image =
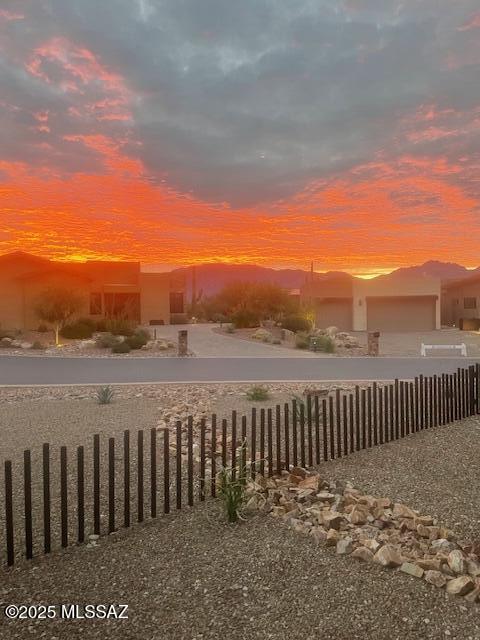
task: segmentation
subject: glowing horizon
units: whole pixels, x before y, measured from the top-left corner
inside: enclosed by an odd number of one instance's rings
[[[50,12],[32,0],[26,0],[20,13],[9,0],[0,12],[1,131],[0,172],[0,255],[18,249],[59,261],[131,260],[172,267],[215,262],[306,269],[313,259],[317,271],[345,271],[366,279],[433,259],[476,267],[480,262],[477,239],[480,235],[480,197],[478,181],[480,120],[480,88],[478,84],[480,17],[473,0],[437,13],[434,0],[426,0],[422,8],[385,6],[374,10],[366,0],[336,0],[330,8],[300,4],[279,16],[270,0],[263,0],[246,7],[221,6],[213,24],[191,4],[185,14],[169,1],[160,9],[147,0],[127,4],[117,11],[76,0],[49,0]]]

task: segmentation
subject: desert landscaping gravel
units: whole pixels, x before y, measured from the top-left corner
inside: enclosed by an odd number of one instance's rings
[[[0,638],[56,638],[161,640],[272,639],[381,640],[437,639],[480,640],[480,605],[469,604],[417,579],[386,569],[341,557],[267,515],[256,515],[237,525],[226,525],[218,502],[209,502],[100,539],[96,547],[84,545],[21,563],[13,569],[0,568],[0,603],[5,604],[129,603],[129,621],[10,621],[0,617]],[[471,419],[412,435],[407,438],[319,465],[321,476],[348,481],[374,495],[392,498],[433,516],[466,540],[480,540],[480,516],[478,508],[478,453],[480,449],[480,419]],[[183,397],[227,415],[234,405],[240,412],[250,410],[253,404],[243,395],[250,385],[147,385],[118,387],[114,404],[102,407],[96,404],[92,387],[16,389],[0,389],[0,412],[2,428],[2,459],[9,455],[19,459],[26,442],[35,449],[45,440],[71,446],[84,443],[95,431],[114,436],[126,429],[154,427],[160,412]],[[256,406],[270,406],[302,391],[305,385],[269,385],[273,398]]]
[[[325,463],[320,469],[329,476],[339,477],[374,495],[384,495],[436,517],[466,539],[480,539],[480,480],[479,467],[480,445],[480,418],[471,418],[464,421],[417,433],[410,437],[357,453],[349,457]]]
[[[174,640],[272,639],[379,640],[436,640],[445,638],[471,640],[480,638],[480,608],[446,596],[444,592],[413,578],[372,565],[357,564],[349,558],[340,558],[314,543],[311,538],[296,534],[267,516],[259,516],[237,525],[225,525],[217,503],[210,503],[160,520],[129,533],[110,536],[93,549],[83,547],[34,562],[29,566],[2,573],[1,603],[129,603],[129,620],[97,621],[0,621],[0,637],[9,639],[48,638]]]

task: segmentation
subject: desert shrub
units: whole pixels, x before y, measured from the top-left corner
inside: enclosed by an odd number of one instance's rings
[[[326,335],[316,337],[319,350],[328,353],[333,353],[335,350],[335,343],[332,337]]]
[[[110,386],[106,386],[98,389],[96,393],[98,404],[104,405],[106,404],[110,404],[114,396],[114,390]]]
[[[233,523],[237,522],[240,516],[241,507],[246,503],[246,491],[247,475],[245,459],[246,459],[246,444],[244,441],[238,451],[238,461],[235,466],[228,468],[223,468],[217,476],[218,494],[223,503],[228,522]]]
[[[48,326],[44,323],[40,323],[37,329],[37,331],[41,333],[45,333],[49,331],[49,330]]]
[[[292,314],[285,317],[282,322],[282,327],[295,333],[300,332],[308,332],[311,328],[311,324],[310,320],[303,316],[298,314]]]
[[[258,326],[259,322],[259,317],[257,313],[249,309],[239,309],[233,313],[231,317],[232,322],[236,328],[250,328]]]
[[[230,324],[228,324],[225,329],[227,333],[231,334],[235,332],[235,329],[234,325]]]
[[[111,349],[112,353],[121,354],[128,353],[131,351],[131,347],[126,341],[122,341],[115,344]]]
[[[43,350],[45,347],[40,341],[36,340],[37,341],[34,341],[31,348],[35,350]]]
[[[295,339],[295,347],[299,349],[308,349],[309,345],[309,335],[305,332],[300,332],[296,334]]]
[[[137,330],[132,336],[128,336],[124,341],[133,349],[140,349],[147,344],[148,340],[150,339],[150,335],[144,330]]]
[[[277,345],[283,344],[282,343],[282,342],[279,338],[275,338],[272,340],[272,344]]]
[[[110,317],[105,320],[105,327],[106,331],[114,335],[130,336],[134,334],[135,328],[135,323],[129,319],[124,317],[117,317],[113,316],[115,317]]]
[[[115,345],[119,343],[118,337],[111,334],[111,333],[107,333],[97,337],[96,342],[96,346],[100,348],[111,348]]]
[[[268,400],[270,396],[268,388],[260,385],[255,385],[246,391],[246,395],[248,400],[253,401],[263,401]]]
[[[90,319],[80,319],[72,323],[66,325],[60,330],[60,334],[63,338],[72,339],[87,339],[92,337],[94,331],[95,325]]]
[[[254,339],[265,341],[268,341],[269,338],[271,338],[271,332],[266,329],[262,327],[260,327],[253,333],[251,337]]]

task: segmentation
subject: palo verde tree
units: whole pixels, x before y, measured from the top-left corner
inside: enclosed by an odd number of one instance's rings
[[[75,293],[67,289],[55,288],[51,288],[45,290],[40,296],[35,309],[37,315],[41,320],[54,326],[56,346],[59,342],[59,332],[67,323],[69,319],[81,310],[82,306],[82,299]]]

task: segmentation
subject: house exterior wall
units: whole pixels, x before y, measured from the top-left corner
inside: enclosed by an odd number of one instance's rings
[[[163,320],[165,325],[171,322],[170,292],[183,293],[185,289],[185,280],[167,273],[143,273],[139,262],[92,262],[69,264],[67,265],[38,258],[21,252],[0,256],[0,329],[4,330],[25,329],[34,330],[38,328],[40,321],[35,311],[38,300],[44,290],[51,288],[67,288],[79,294],[82,300],[82,307],[77,316],[99,319],[105,315],[107,300],[112,300],[112,295],[118,294],[125,299],[131,296],[134,301],[139,299],[138,310],[138,321],[147,324],[152,320]],[[91,294],[100,294],[102,312],[94,315],[90,313]]]
[[[356,279],[354,286],[353,317],[354,331],[366,331],[368,327],[367,321],[368,297],[392,297],[392,303],[398,306],[398,330],[393,324],[390,331],[401,331],[402,306],[401,297],[421,297],[430,296],[435,297],[435,329],[440,329],[440,301],[441,293],[439,280],[432,278],[379,278],[368,280]]]
[[[383,326],[389,331],[414,330],[415,323],[408,317],[412,312],[418,313],[419,319],[418,325],[424,324],[426,328],[440,329],[440,306],[441,292],[439,280],[427,277],[405,278],[385,277],[368,280],[357,278],[350,279],[333,277],[325,280],[318,279],[311,283],[307,283],[302,290],[302,299],[307,305],[311,301],[316,311],[317,322],[321,322],[321,308],[328,304],[331,310],[338,306],[338,321],[346,324],[344,311],[347,301],[351,300],[352,312],[352,330],[357,331],[368,331],[368,299],[386,298],[386,307],[391,306],[391,326],[388,320],[389,313],[383,313]],[[322,323],[316,325],[324,329]]]
[[[170,324],[170,279],[168,273],[142,273],[140,277],[141,301],[141,322],[147,324],[151,321],[155,320],[159,321],[163,320],[163,324]]]
[[[451,326],[456,325],[458,328],[460,319],[465,318],[465,319],[480,318],[480,278],[474,278],[455,282],[448,285],[443,289],[442,312],[442,323]],[[465,298],[475,298],[475,308],[465,308]]]

